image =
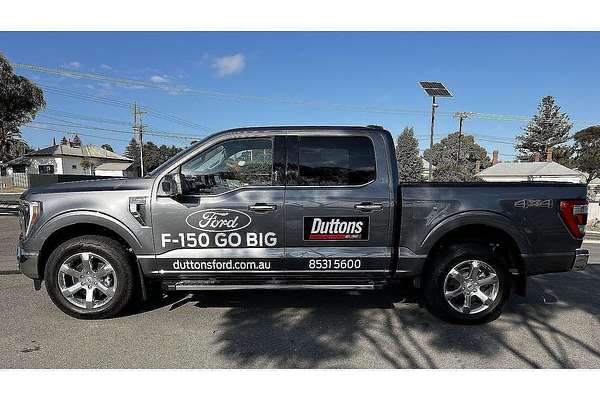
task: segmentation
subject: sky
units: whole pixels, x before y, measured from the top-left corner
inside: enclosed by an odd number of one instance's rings
[[[442,81],[454,93],[452,98],[439,99],[435,130],[436,141],[459,128],[451,113],[462,111],[504,115],[509,117],[471,118],[464,123],[464,133],[475,135],[478,143],[490,152],[498,148],[502,160],[511,160],[515,154],[514,140],[527,122],[521,117],[532,117],[542,96],[551,95],[574,122],[573,132],[600,121],[597,95],[600,91],[600,32],[529,32],[434,32],[172,32],[0,32],[0,50],[11,62],[106,76],[103,80],[76,79],[20,68],[15,70],[46,88],[47,110],[39,114],[34,122],[56,130],[23,128],[23,136],[34,148],[47,146],[67,133],[78,132],[87,145],[109,143],[121,154],[131,136],[132,110],[125,104],[135,102],[152,111],[142,117],[148,130],[174,133],[188,138],[145,135],[156,144],[188,145],[190,138],[233,127],[272,125],[381,125],[397,136],[405,126],[413,126],[422,150],[429,145],[431,100],[418,85],[419,80]],[[161,86],[119,84],[114,80],[123,78]],[[83,100],[81,94],[108,99],[104,102]],[[78,96],[64,96],[65,90]]]

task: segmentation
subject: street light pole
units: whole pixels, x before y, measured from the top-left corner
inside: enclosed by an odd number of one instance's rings
[[[433,96],[432,99],[432,116],[431,121],[430,142],[430,154],[432,153],[432,149],[434,144],[434,137],[435,115],[435,110],[438,106],[435,101],[437,97]],[[431,158],[429,161],[429,181],[432,181],[432,168],[433,164]]]
[[[427,81],[419,81],[419,84],[421,87],[429,97],[432,97],[432,110],[431,121],[430,144],[430,153],[432,152],[434,143],[435,115],[435,111],[438,106],[436,102],[436,97],[452,97],[451,93],[441,82]],[[429,164],[429,181],[432,181],[433,173],[433,159],[428,160]]]

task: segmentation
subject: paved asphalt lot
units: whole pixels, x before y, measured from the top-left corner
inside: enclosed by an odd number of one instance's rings
[[[543,276],[530,279],[528,298],[514,297],[499,320],[484,326],[457,326],[438,321],[417,305],[411,293],[369,292],[220,292],[168,298],[161,303],[116,319],[100,321],[82,321],[68,317],[54,307],[44,290],[35,292],[31,281],[15,271],[14,252],[18,227],[15,217],[0,216],[0,368],[243,368],[314,367],[379,368],[385,367],[496,368],[550,367],[600,368],[600,240],[585,245],[596,253],[592,261],[599,264],[585,271]]]

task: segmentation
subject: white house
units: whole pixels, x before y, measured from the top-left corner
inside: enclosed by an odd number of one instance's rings
[[[35,151],[8,162],[6,170],[7,176],[16,173],[42,174],[79,175],[90,175],[122,177],[126,169],[132,164],[132,160],[128,158],[94,145],[73,146],[72,144],[59,144]]]
[[[585,183],[586,179],[585,174],[579,171],[568,168],[558,163],[551,161],[546,161],[542,162],[504,162],[495,164],[477,174],[481,178],[485,181],[490,182],[511,182],[534,181],[567,182],[578,183]]]

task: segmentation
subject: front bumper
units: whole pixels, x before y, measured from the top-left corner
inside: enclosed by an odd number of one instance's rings
[[[574,261],[573,262],[572,269],[577,271],[582,270],[583,270],[587,267],[589,258],[589,250],[587,249],[577,249],[575,255]]]
[[[39,252],[26,251],[22,245],[21,239],[16,249],[16,253],[17,263],[18,267],[24,275],[32,279],[38,280],[43,278],[39,275],[38,263]]]

